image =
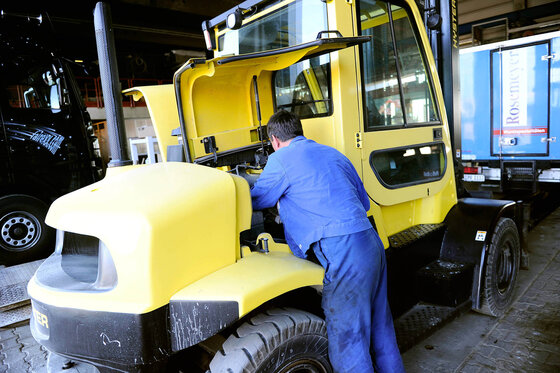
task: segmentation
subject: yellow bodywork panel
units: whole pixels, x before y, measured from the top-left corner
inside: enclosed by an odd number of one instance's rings
[[[449,181],[454,178],[453,163],[453,156],[451,147],[447,144],[444,149],[446,161],[443,178],[433,182],[424,183],[416,185],[390,189],[381,184],[371,167],[365,167],[362,175],[364,184],[367,190],[376,202],[384,206],[389,206],[405,202],[432,196],[441,192]],[[393,130],[370,132],[366,134],[368,140],[371,144],[375,144],[375,150],[393,149],[401,147],[406,144],[413,146],[420,144],[429,143],[433,141],[433,127],[419,127],[417,128],[393,129]],[[363,163],[369,166],[371,147],[363,155]]]
[[[124,95],[132,95],[134,100],[138,101],[144,96],[156,134],[161,155],[164,162],[167,160],[167,145],[177,145],[178,141],[177,137],[171,135],[172,131],[180,126],[177,110],[177,101],[172,84],[165,85],[138,87],[131,88],[124,91]]]
[[[242,147],[258,142],[249,133],[258,127],[253,85],[253,76],[257,77],[262,118],[265,123],[274,111],[272,99],[274,92],[272,85],[272,72],[286,68],[306,57],[346,47],[349,43],[354,42],[354,38],[340,38],[340,42],[331,42],[323,44],[312,42],[297,49],[284,52],[280,50],[264,55],[257,54],[229,57],[220,57],[201,63],[189,62],[176,73],[175,80],[180,82],[181,104],[186,125],[189,144],[193,159],[207,155],[201,142],[204,137],[211,135],[215,137],[219,152]]]
[[[267,301],[292,290],[307,286],[318,286],[322,285],[324,270],[321,266],[296,257],[290,253],[287,245],[278,245],[286,248],[276,248],[270,237],[269,242],[270,253],[266,254],[262,253],[250,253],[235,263],[220,270],[186,287],[173,296],[171,300],[206,301],[234,301],[238,303],[240,318]]]
[[[138,164],[137,165],[133,165],[116,167],[108,167],[106,170],[105,174],[104,179],[110,178],[135,169],[139,168],[144,167],[144,165]]]
[[[109,291],[96,293],[82,292],[72,293],[72,297],[61,297],[58,291],[44,287],[37,291],[33,280],[29,288],[34,299],[61,307],[132,313],[145,313],[165,305],[177,291],[209,274],[234,263],[239,256],[239,229],[250,228],[251,210],[248,184],[243,180],[238,180],[225,172],[199,165],[171,162],[143,166],[121,173],[59,198],[52,205],[46,219],[47,224],[57,229],[97,237],[108,247],[115,265],[118,279],[117,285]]]
[[[236,232],[242,232],[251,228],[252,210],[252,203],[250,193],[249,185],[246,180],[239,176],[231,175],[235,185],[237,198],[235,199],[236,205]],[[236,247],[240,249],[241,245],[239,239],[239,233],[235,236],[237,241]],[[241,249],[236,250],[236,260],[241,258]]]

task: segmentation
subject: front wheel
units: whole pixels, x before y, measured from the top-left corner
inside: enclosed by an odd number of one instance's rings
[[[519,236],[516,224],[510,218],[500,218],[494,231],[491,243],[488,250],[484,275],[483,301],[480,312],[497,317],[502,316],[507,310],[513,301],[516,281],[519,269],[520,259],[520,243]]]
[[[332,368],[328,359],[328,345],[325,321],[312,314],[294,309],[272,309],[263,314],[259,314],[240,326],[224,343],[221,350],[217,352],[210,364],[210,373],[216,373],[333,373]]]
[[[0,198],[0,263],[5,264],[17,264],[45,257],[54,250],[54,230],[46,225],[44,221],[48,208],[46,204],[35,198],[24,195],[11,195]]]

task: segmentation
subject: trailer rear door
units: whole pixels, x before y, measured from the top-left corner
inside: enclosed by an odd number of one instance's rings
[[[546,41],[518,47],[502,48],[491,51],[492,106],[492,155],[499,156],[515,155],[520,156],[547,156],[549,149],[548,144],[550,119],[549,114],[550,97],[549,93],[550,77],[550,41]]]

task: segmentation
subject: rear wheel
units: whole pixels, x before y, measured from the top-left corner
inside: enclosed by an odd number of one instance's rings
[[[38,199],[29,196],[21,195],[11,195],[0,198],[0,262],[3,264],[17,264],[45,257],[54,250],[54,230],[46,225],[44,221],[48,208],[48,206]]]
[[[240,326],[235,333],[228,338],[210,363],[210,373],[250,373],[254,372],[265,373],[333,373],[332,368],[328,359],[328,345],[325,322],[320,318],[314,315],[303,311],[292,309],[272,309],[263,314],[259,314]]]
[[[500,218],[496,226],[487,255],[481,312],[493,316],[502,316],[512,303],[514,297],[516,281],[519,269],[520,257],[520,242],[517,228],[514,222],[508,218]]]

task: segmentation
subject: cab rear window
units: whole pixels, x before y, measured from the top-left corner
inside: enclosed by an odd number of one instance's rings
[[[332,100],[331,87],[330,64],[329,55],[324,55],[299,62],[285,69],[278,71],[274,76],[275,102],[276,111],[282,109],[293,113],[297,115],[302,119],[332,115]]]

